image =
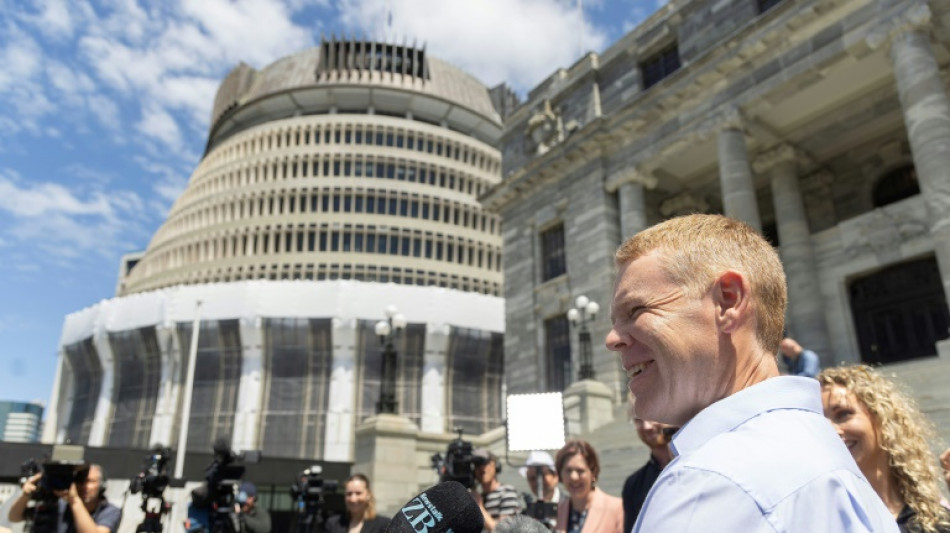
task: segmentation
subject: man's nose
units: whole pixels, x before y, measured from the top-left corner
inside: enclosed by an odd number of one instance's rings
[[[617,332],[615,328],[611,328],[607,335],[605,339],[605,344],[607,349],[611,351],[619,351],[624,345],[621,335]]]

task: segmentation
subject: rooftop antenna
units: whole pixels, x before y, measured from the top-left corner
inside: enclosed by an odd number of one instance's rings
[[[577,32],[578,38],[578,59],[584,55],[584,43],[583,45],[584,37],[584,20],[582,0],[577,0],[578,22],[579,27]]]
[[[392,31],[392,18],[393,20],[391,0],[386,0],[385,4],[386,14],[386,28],[384,31],[384,35],[386,35],[386,39],[391,38],[393,34]]]

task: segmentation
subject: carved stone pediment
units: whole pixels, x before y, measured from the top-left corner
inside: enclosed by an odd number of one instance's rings
[[[535,154],[540,155],[546,152],[560,141],[562,134],[560,130],[560,117],[556,114],[552,108],[550,100],[544,100],[539,109],[529,118],[525,133],[526,139],[526,143]]]
[[[705,213],[709,208],[709,204],[704,198],[695,195],[689,192],[684,192],[669,198],[663,201],[660,206],[660,211],[663,216],[668,218],[683,215],[695,213]]]
[[[883,209],[877,209],[842,225],[842,236],[846,242],[844,250],[849,257],[857,257],[866,253],[873,253],[880,261],[892,261],[900,258],[900,248],[903,243],[928,233],[928,227],[922,213],[915,213],[910,210],[895,211]]]

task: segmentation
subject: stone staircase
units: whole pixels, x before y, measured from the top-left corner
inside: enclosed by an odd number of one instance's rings
[[[938,442],[932,443],[935,451],[943,449],[950,444],[950,359],[943,357],[932,357],[901,363],[889,365],[878,369],[886,376],[903,385],[904,391],[913,396],[917,401],[920,408],[936,427],[938,435]]]

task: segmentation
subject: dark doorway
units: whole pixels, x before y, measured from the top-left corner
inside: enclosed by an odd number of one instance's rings
[[[936,261],[931,257],[892,266],[852,282],[849,288],[850,299],[862,360],[871,364],[883,364],[897,362],[936,354],[935,342],[949,337],[950,316]]]

